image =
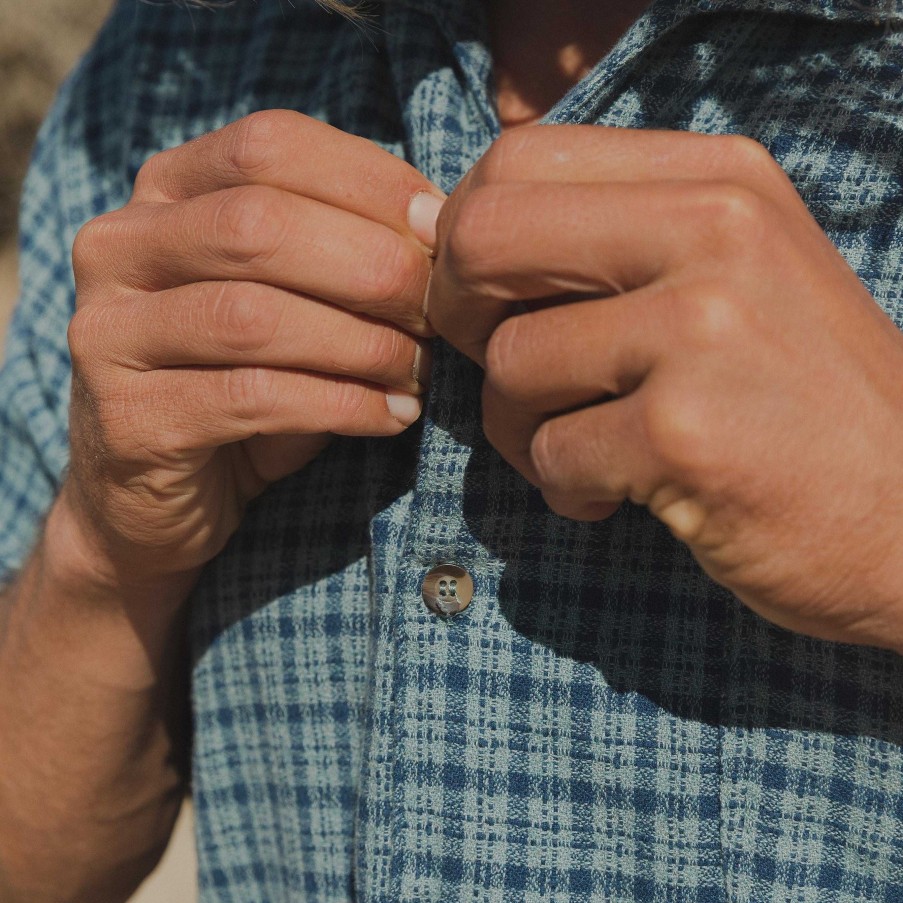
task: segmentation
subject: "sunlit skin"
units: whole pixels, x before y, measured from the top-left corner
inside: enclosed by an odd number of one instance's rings
[[[185,603],[202,567],[223,548],[252,497],[320,454],[334,434],[395,437],[418,416],[435,331],[484,368],[483,425],[489,441],[562,515],[590,521],[610,516],[626,498],[645,506],[689,546],[707,572],[775,623],[822,637],[903,650],[903,494],[898,473],[903,454],[903,339],[812,219],[789,180],[762,147],[745,139],[587,127],[531,125],[603,56],[645,4],[498,0],[490,9],[499,111],[505,133],[447,200],[421,173],[371,143],[290,111],[263,111],[147,161],[127,205],[84,226],[74,248],[78,308],[70,332],[73,372],[71,465],[36,552],[0,604],[0,898],[6,903],[122,899],[146,874],[165,845],[185,788],[177,763],[186,747],[184,654],[180,644]]]
[[[535,122],[570,88],[583,78],[616,42],[648,4],[645,0],[626,0],[622,2],[585,0],[493,0],[489,13],[498,109],[503,130]]]
[[[903,529],[903,490],[897,469],[903,450],[903,336],[870,296],[806,210],[792,184],[763,148],[749,139],[583,126],[523,126],[503,135],[457,188],[439,215],[439,247],[428,300],[428,319],[441,335],[485,369],[482,407],[484,432],[491,443],[565,517],[592,521],[609,517],[627,499],[645,506],[688,545],[706,571],[760,614],[792,630],[834,640],[903,649],[903,560],[897,539]]]

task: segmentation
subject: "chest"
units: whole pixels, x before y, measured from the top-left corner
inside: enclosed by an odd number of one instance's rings
[[[638,508],[598,526],[557,519],[485,442],[479,418],[480,372],[439,341],[423,427],[396,441],[342,441],[307,471],[275,487],[255,504],[227,551],[210,567],[194,601],[195,790],[200,827],[201,867],[212,887],[246,888],[249,874],[269,885],[263,899],[495,899],[728,900],[783,899],[896,900],[903,891],[903,721],[897,702],[903,667],[888,655],[796,638],[758,620],[702,575],[687,552]],[[899,278],[903,198],[894,149],[900,146],[899,74],[887,73],[866,33],[755,17],[639,23],[588,76],[551,103],[546,121],[746,133],[763,142],[786,168],[816,216],[887,311],[903,324]],[[249,56],[236,96],[245,107],[294,106],[401,154],[449,192],[501,130],[483,22],[450,12],[442,19],[400,6],[385,13],[383,46],[369,53],[350,31],[304,55],[305,36],[274,29]],[[437,562],[463,565],[474,580],[474,599],[462,616],[442,622],[421,603],[423,578]]]

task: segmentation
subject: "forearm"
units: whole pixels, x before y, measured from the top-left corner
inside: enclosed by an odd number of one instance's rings
[[[49,517],[44,537],[15,585],[0,598],[0,902],[5,903],[87,900],[97,903],[125,899],[162,853],[178,811],[184,788],[186,670],[180,639],[181,603],[192,581],[160,587],[125,587],[101,575],[73,538],[74,520],[58,505]]]

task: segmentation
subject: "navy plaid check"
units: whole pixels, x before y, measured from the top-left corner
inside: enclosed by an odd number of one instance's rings
[[[305,471],[278,484],[256,502],[226,551],[208,567],[193,600],[194,779],[203,899],[209,903],[368,901],[666,901],[670,903],[899,903],[903,896],[903,660],[890,653],[821,642],[788,633],[761,621],[705,576],[684,547],[640,508],[627,507],[605,524],[576,524],[556,517],[486,443],[479,424],[480,373],[440,341],[423,425],[396,439],[340,441]],[[10,577],[25,557],[64,472],[69,368],[64,335],[74,296],[68,254],[76,230],[87,218],[125,203],[137,170],[148,156],[260,108],[291,107],[378,142],[450,191],[498,134],[482,4],[440,0],[387,1],[367,36],[335,15],[265,0],[194,12],[121,0],[94,47],[64,88],[42,133],[26,189],[22,221],[23,289],[0,382],[0,574]],[[545,120],[749,135],[763,142],[786,169],[814,214],[888,314],[903,327],[903,14],[896,3],[881,22],[869,4],[842,0],[657,0],[602,62],[549,113]],[[436,620],[418,598],[424,573],[442,561],[457,561],[475,577],[475,601],[454,621]]]

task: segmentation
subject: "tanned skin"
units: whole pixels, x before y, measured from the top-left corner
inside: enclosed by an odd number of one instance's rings
[[[254,495],[316,457],[334,435],[394,436],[417,418],[428,369],[428,339],[436,330],[485,369],[484,428],[488,439],[565,517],[606,518],[626,498],[645,505],[685,542],[712,577],[775,623],[821,637],[903,650],[903,494],[898,473],[903,454],[903,339],[811,218],[789,181],[763,148],[748,139],[588,127],[531,125],[608,50],[643,4],[498,0],[491,10],[499,109],[505,132],[447,201],[420,173],[369,143],[290,111],[265,111],[151,159],[139,173],[131,202],[82,228],[74,252],[78,308],[72,324],[71,467],[36,550],[0,603],[0,895],[1,903],[112,903],[126,899],[164,849],[184,791],[186,685],[182,630],[186,599],[203,565],[222,549]],[[299,165],[295,148],[319,148]]]

